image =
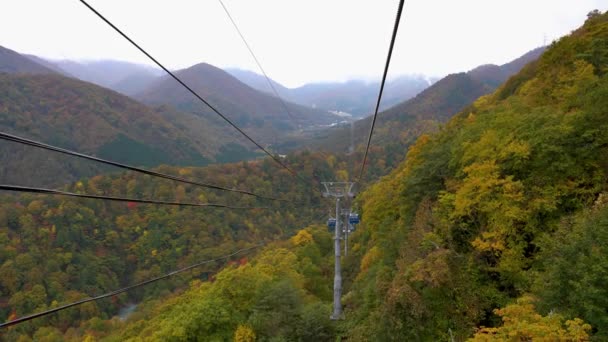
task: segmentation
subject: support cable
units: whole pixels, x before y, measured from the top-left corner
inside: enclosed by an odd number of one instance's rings
[[[301,129],[301,126],[297,120],[290,111],[288,106],[286,102],[280,95],[259,61],[253,50],[237,25],[236,22],[225,5],[222,0],[218,0],[232,24],[235,29],[248,50],[250,54],[265,78],[272,91],[282,104],[287,114],[292,121]],[[321,150],[317,150],[326,160],[329,156]],[[319,184],[321,181],[315,177],[313,177]]]
[[[403,8],[404,4],[404,0],[400,0],[396,16],[395,22],[388,53],[385,66],[382,80],[377,101],[372,122],[370,131],[364,156],[359,175],[358,181],[360,184],[362,180],[371,141],[378,113],[389,67],[392,55],[394,45],[398,29]]]
[[[243,42],[252,57],[265,78],[272,91],[282,104],[287,114],[290,118],[299,128],[301,126],[294,117],[290,111],[285,101],[279,94],[268,75],[267,74],[247,41],[239,28],[236,23],[234,19],[225,5],[222,0],[218,0],[223,9]]]
[[[194,181],[183,178],[157,172],[117,162],[96,157],[73,151],[17,136],[2,132],[0,132],[0,139],[23,144],[47,150],[61,153],[106,164],[156,177],[162,178],[188,184],[211,189],[238,193],[253,196],[258,198],[276,201],[289,202],[288,200],[259,195],[250,191],[226,188],[221,186]]]
[[[156,282],[160,280],[168,278],[172,276],[195,268],[210,263],[227,259],[241,253],[245,253],[262,246],[265,244],[260,244],[235,251],[227,255],[204,261],[179,269],[163,275],[122,288],[117,290],[100,295],[83,299],[78,301],[67,304],[48,310],[15,319],[4,323],[0,323],[0,328],[4,328],[25,322],[37,318],[41,317],[79,305],[89,302],[96,301],[109,297],[115,296],[121,293]]]
[[[242,207],[213,203],[200,203],[182,202],[162,201],[120,197],[96,195],[80,194],[70,192],[41,188],[12,185],[0,184],[0,190],[33,193],[55,195],[71,197],[94,199],[103,200],[122,202],[126,202],[176,206],[199,207],[221,208],[232,209],[242,209],[246,210],[255,209],[270,209],[267,207]]]

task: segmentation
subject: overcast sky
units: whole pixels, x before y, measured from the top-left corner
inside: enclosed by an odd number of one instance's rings
[[[381,77],[398,1],[391,0],[223,0],[271,78],[291,87],[314,81],[343,80],[354,78],[376,79]],[[536,47],[566,34],[583,23],[588,12],[593,9],[608,10],[608,0],[406,0],[390,71],[391,75],[415,73],[437,76],[467,70],[485,63],[505,63]],[[257,68],[217,0],[88,0],[91,4],[160,61],[173,69],[184,68],[200,62],[205,62],[221,67],[237,67],[257,71]],[[150,64],[145,57],[99,19],[77,0],[1,0],[0,5],[0,45],[20,52],[61,59],[115,59]]]

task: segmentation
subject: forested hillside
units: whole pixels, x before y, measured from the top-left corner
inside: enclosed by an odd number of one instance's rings
[[[17,75],[0,73],[0,127],[2,131],[85,153],[135,165],[154,166],[162,164],[185,165],[205,165],[215,160],[226,161],[226,150],[244,151],[240,155],[234,154],[231,161],[251,158],[255,154],[233,143],[235,133],[216,121],[182,112],[166,106],[152,109],[125,96],[89,83],[57,75]],[[86,175],[93,175],[105,170],[93,163],[84,163],[77,159],[64,157],[13,143],[0,141],[0,162],[5,165],[0,171],[3,181],[16,183],[34,179],[37,185],[65,184]]]
[[[237,249],[275,240],[287,239],[299,229],[326,218],[322,196],[305,181],[295,181],[292,175],[269,160],[195,168],[162,167],[158,171],[238,189],[247,189],[261,195],[280,197],[290,202],[263,201],[247,195],[204,190],[135,174],[101,175],[72,184],[66,190],[78,193],[154,199],[182,202],[215,203],[249,207],[268,207],[264,209],[179,208],[131,203],[118,203],[38,195],[3,195],[0,199],[0,293],[0,313],[2,321],[32,313],[145,280],[184,266],[230,253]],[[109,319],[130,303],[166,296],[176,289],[183,289],[192,280],[207,280],[226,263],[218,261],[171,279],[102,302],[86,304],[78,308],[3,331],[5,341],[15,341],[20,336],[44,336],[48,334],[76,334],[71,328],[108,333],[103,328],[102,319]],[[327,160],[316,154],[305,153],[288,157],[284,162],[300,171],[300,177],[334,179],[336,170],[347,165],[332,158]],[[321,283],[299,276],[297,280],[307,283],[326,299],[329,292]],[[307,276],[319,273],[316,262],[321,260],[321,255],[316,255],[314,262],[306,259],[311,271],[302,271]],[[233,260],[247,261],[248,255],[238,255]],[[324,275],[332,267],[327,265]]]
[[[492,94],[479,99],[455,117],[437,134],[422,137],[410,148],[404,164],[360,196],[364,226],[355,240],[358,251],[348,272],[356,274],[352,287],[343,299],[348,308],[349,335],[352,340],[462,340],[473,335],[478,327],[499,327],[479,330],[475,338],[480,341],[504,340],[505,336],[525,340],[583,340],[587,332],[603,341],[608,335],[606,306],[607,234],[608,115],[608,14],[592,13],[585,26],[552,45],[538,61],[527,66]],[[579,318],[591,325],[592,330],[579,321],[565,321]]]

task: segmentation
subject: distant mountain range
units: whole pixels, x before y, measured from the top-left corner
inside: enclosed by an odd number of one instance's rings
[[[397,145],[402,147],[413,141],[422,133],[431,131],[437,128],[439,124],[446,121],[482,95],[490,93],[527,64],[539,58],[545,48],[539,47],[508,63],[500,66],[488,64],[475,68],[468,72],[448,75],[432,85],[413,98],[378,114],[378,118],[374,132],[373,143],[385,146],[390,145]],[[327,149],[337,152],[346,152],[350,149],[351,135],[355,146],[365,143],[369,134],[372,117],[354,122],[354,128],[341,126],[328,129],[322,132],[313,132],[306,138],[301,137],[285,143],[282,147],[288,149],[306,147],[314,149]]]
[[[93,84],[55,74],[41,74],[37,75],[0,73],[0,130],[77,151],[135,165],[154,166],[162,164],[193,165],[204,165],[214,160],[223,143],[228,143],[228,139],[215,132],[213,124],[207,123],[201,118],[196,118],[198,132],[182,128],[191,125],[189,114],[168,109],[153,109],[115,92]],[[84,163],[75,158],[62,158],[57,154],[1,141],[0,146],[0,164],[7,166],[0,169],[0,178],[6,181],[20,182],[29,177],[44,184],[53,183],[56,178],[67,181],[92,172],[99,172],[99,166],[89,162]],[[235,137],[228,134],[231,139]]]
[[[31,55],[24,55],[38,66],[43,66],[48,72],[53,71],[68,77],[73,77],[108,88],[129,96],[141,95],[165,75],[160,69],[144,65],[114,60],[84,61],[62,60],[50,60]],[[333,82],[311,83],[292,89],[288,88],[273,80],[271,81],[276,91],[285,101],[322,111],[340,112],[351,115],[355,118],[360,118],[372,113],[375,105],[375,101],[379,90],[379,82],[370,82],[356,79],[343,82]],[[381,108],[385,109],[411,98],[435,82],[437,78],[430,79],[420,75],[407,75],[398,77],[387,82]],[[226,69],[225,71],[243,83],[267,95],[276,96],[270,87],[265,77],[252,71],[239,69]],[[185,72],[205,71],[194,66],[183,70]],[[30,65],[27,69],[36,67]],[[38,73],[44,72],[40,69]]]
[[[138,64],[120,61],[108,60],[81,62],[66,60],[60,60],[58,61],[47,61],[62,71],[67,75],[117,91],[127,95],[132,95],[142,90],[157,78],[164,74],[160,69]]]
[[[373,112],[380,86],[379,82],[368,82],[360,80],[353,80],[341,82],[310,83],[297,88],[290,89],[271,79],[274,89],[283,98],[298,104],[330,111],[347,113],[356,118],[367,116]],[[396,104],[410,99],[434,83],[436,79],[429,79],[423,76],[409,75],[411,76],[402,76],[388,81],[385,87],[385,91],[381,105],[381,109],[386,109]],[[238,69],[225,70],[244,83],[254,88],[274,95],[273,91],[265,77],[251,71]]]

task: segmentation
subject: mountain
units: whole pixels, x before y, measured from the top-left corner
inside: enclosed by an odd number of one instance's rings
[[[438,124],[447,120],[473,102],[477,98],[494,90],[502,83],[526,64],[536,59],[546,49],[542,47],[533,50],[513,61],[502,66],[486,65],[478,67],[468,72],[448,75],[435,83],[411,99],[379,113],[374,133],[373,144],[384,146],[389,145],[400,146],[406,146],[413,141],[421,134],[436,129]],[[333,151],[347,152],[350,148],[351,136],[355,146],[366,144],[372,118],[370,117],[355,122],[353,130],[349,127],[334,127],[322,132],[315,132],[307,138],[301,138],[290,141],[281,146],[288,149],[304,145],[314,149],[321,148],[327,148]]]
[[[308,129],[321,125],[327,125],[335,122],[338,117],[324,111],[316,110],[287,102],[288,114],[280,100],[275,97],[251,88],[224,71],[208,64],[202,63],[186,69],[176,71],[175,74],[204,98],[256,139],[266,143],[273,143],[276,138],[300,128]],[[135,97],[147,105],[172,105],[180,110],[208,117],[217,117],[214,113],[169,76],[164,76]]]
[[[17,73],[40,74],[52,74],[56,72],[51,69],[33,61],[26,57],[12,50],[0,46],[0,73]]]
[[[203,165],[213,160],[231,145],[225,145],[236,137],[229,132],[218,134],[219,127],[203,118],[166,107],[152,109],[128,97],[90,83],[57,75],[0,74],[0,130],[70,149],[118,161],[136,165],[153,166],[165,163],[180,165]],[[31,176],[42,184],[55,184],[68,181],[100,170],[96,164],[84,163],[72,158],[62,157],[50,152],[42,152],[35,149],[19,147],[13,143],[2,142],[1,164],[11,167],[2,167],[0,177],[5,181],[22,181]]]
[[[147,86],[154,80],[162,74],[162,70],[144,65],[121,61],[108,60],[90,61],[54,60],[47,60],[48,63],[63,71],[66,74],[84,81],[90,82],[98,85],[107,88],[117,91],[126,95],[133,95],[139,92]]]
[[[286,100],[309,107],[321,109],[329,111],[346,113],[358,117],[369,115],[375,107],[375,102],[379,89],[379,82],[369,82],[358,80],[352,80],[345,82],[310,83],[297,88],[290,89],[271,79],[272,84],[279,95]],[[381,108],[385,109],[403,101],[410,99],[433,83],[422,76],[400,76],[387,82]],[[227,69],[227,71],[242,82],[255,89],[274,95],[264,76],[250,71],[237,69]]]
[[[352,114],[356,117],[362,117],[373,113],[380,85],[379,82],[369,82],[353,80],[341,83],[330,83],[308,84],[292,91],[292,96],[299,103],[305,103],[320,108],[331,110],[344,112]],[[381,105],[381,109],[385,109],[393,105],[413,97],[430,85],[426,78],[415,76],[402,76],[394,80],[388,81],[385,87],[386,92]]]
[[[500,66],[492,64],[482,65],[468,72],[469,75],[474,79],[484,83],[495,89],[496,87],[505,82],[508,78],[521,70],[526,64],[539,58],[545,49],[545,47],[539,47],[506,64]]]

